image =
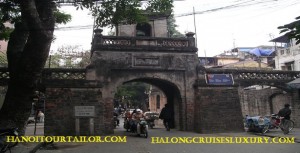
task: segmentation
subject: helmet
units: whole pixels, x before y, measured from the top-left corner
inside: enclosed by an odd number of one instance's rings
[[[141,112],[141,109],[136,109],[136,112]]]
[[[283,106],[287,107],[290,107],[290,104],[286,104]]]

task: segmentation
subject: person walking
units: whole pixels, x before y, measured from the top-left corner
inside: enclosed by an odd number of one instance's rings
[[[160,114],[159,118],[163,120],[163,123],[167,131],[170,131],[170,127],[172,118],[172,113],[171,109],[168,104],[165,104],[165,106],[162,110]]]
[[[40,110],[39,110],[38,114],[39,122],[42,123],[44,122],[44,116],[45,116],[43,112]]]

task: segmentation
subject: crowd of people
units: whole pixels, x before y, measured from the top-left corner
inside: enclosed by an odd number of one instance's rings
[[[149,119],[149,116],[145,115],[146,111],[144,114],[143,111],[140,109],[135,109],[132,111],[129,109],[127,109],[124,113],[125,129],[129,128],[128,129],[132,132],[135,132],[139,127],[139,123],[142,119],[146,120]],[[169,107],[167,103],[164,108],[162,110],[159,116],[159,119],[162,119],[165,127],[166,127],[167,131],[170,131],[170,124],[172,119],[172,115],[170,107]],[[114,114],[116,114],[115,112]]]
[[[129,129],[130,129],[131,132],[135,132],[137,130],[138,126],[138,123],[142,120],[140,119],[144,119],[145,118],[144,114],[143,114],[141,109],[135,109],[131,112],[130,112],[129,108],[128,111],[127,109],[124,115],[125,123],[126,124],[127,124]]]

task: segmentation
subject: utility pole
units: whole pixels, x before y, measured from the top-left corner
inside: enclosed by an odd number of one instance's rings
[[[204,50],[205,57],[205,61],[204,66],[206,66],[207,61],[206,50]]]
[[[193,6],[193,10],[194,24],[195,38],[195,45],[197,48],[197,37],[196,24],[195,14],[195,10]]]

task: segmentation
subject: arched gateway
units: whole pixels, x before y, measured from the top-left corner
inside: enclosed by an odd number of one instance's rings
[[[117,87],[125,83],[135,81],[148,83],[154,85],[162,90],[165,94],[167,98],[167,103],[171,104],[174,112],[175,127],[181,130],[193,130],[194,85],[195,81],[197,60],[196,49],[194,45],[194,37],[173,39],[169,38],[162,38],[158,39],[135,37],[117,37],[103,36],[99,33],[95,35],[91,63],[86,70],[86,80],[101,82],[101,86],[94,85],[94,87],[61,89],[55,88],[47,88],[47,95],[56,97],[52,94],[62,94],[62,100],[51,101],[49,98],[48,113],[52,115],[48,117],[49,125],[46,121],[46,127],[50,133],[63,134],[72,134],[76,133],[82,135],[112,133],[113,129],[111,124],[112,118],[113,100]],[[70,127],[61,129],[69,129],[64,131],[58,129],[58,125],[65,124],[68,119],[60,120],[54,117],[61,113],[74,114],[69,121],[74,123],[66,125]],[[59,112],[53,113],[49,106],[55,104],[55,108],[59,105],[66,108],[65,112]],[[72,111],[67,105],[76,107]],[[153,45],[139,45],[139,43],[144,44],[155,44]],[[69,101],[66,105],[61,101]],[[52,125],[55,121],[59,124]],[[48,131],[45,128],[45,134]]]
[[[59,113],[54,113],[48,110],[50,115],[48,119],[49,124],[45,123],[46,125],[45,133],[68,134],[74,135],[74,133],[82,135],[88,135],[110,133],[114,132],[111,124],[112,120],[113,99],[118,87],[124,83],[138,81],[154,85],[163,91],[167,99],[167,103],[171,104],[174,112],[174,120],[176,128],[182,130],[193,130],[194,120],[193,109],[194,111],[194,86],[196,73],[197,57],[195,44],[195,40],[192,33],[188,33],[186,38],[168,38],[166,16],[153,16],[147,24],[151,29],[149,31],[153,37],[136,37],[136,29],[137,25],[119,25],[118,36],[102,36],[102,29],[95,30],[92,46],[91,64],[86,68],[86,80],[100,82],[101,85],[96,85],[91,89],[90,84],[85,87],[71,88],[65,89],[66,91],[60,91],[63,89],[53,88],[47,88],[47,94],[53,97],[53,93],[63,92],[65,99],[57,101],[70,101],[68,105],[75,108],[67,111],[62,114],[76,114],[71,116],[72,119],[67,120],[69,127],[63,128],[62,132],[57,132],[59,125],[66,123],[66,119],[63,120],[55,119]],[[59,103],[50,100],[51,105],[55,104],[55,108],[58,106],[68,109],[65,104]],[[75,93],[85,95],[79,98],[73,97]],[[72,103],[69,99],[73,99]]]
[[[104,43],[94,47],[94,51],[92,57],[92,63],[87,72],[87,79],[92,80],[97,80],[105,83],[102,95],[104,101],[112,105],[114,96],[118,86],[128,82],[138,81],[148,83],[154,85],[162,90],[165,94],[167,98],[167,103],[171,104],[174,112],[175,127],[182,130],[187,130],[187,115],[192,116],[193,111],[188,111],[187,105],[192,105],[194,93],[193,85],[195,81],[195,77],[196,73],[195,68],[197,64],[197,60],[196,49],[193,45],[194,41],[194,37],[175,39],[167,38],[156,40],[152,38],[130,37],[124,37],[118,40],[99,35]],[[111,45],[103,45],[107,42],[120,43],[126,43],[122,47]],[[102,51],[97,51],[97,47]],[[126,48],[125,51],[122,49]]]
[[[43,82],[46,88],[47,102],[46,101],[45,135],[100,135],[113,133],[113,126],[112,122],[113,114],[113,99],[118,86],[128,82],[143,82],[151,84],[157,87],[163,91],[167,98],[167,103],[171,104],[174,114],[175,127],[180,130],[194,131],[204,133],[231,131],[242,131],[243,127],[243,113],[256,108],[258,106],[264,106],[260,108],[270,108],[268,99],[257,106],[257,100],[252,99],[245,101],[247,97],[246,93],[241,92],[244,87],[256,84],[264,84],[283,88],[285,83],[300,76],[298,72],[264,71],[228,69],[207,69],[198,66],[197,50],[193,33],[187,33],[185,38],[168,38],[166,22],[166,17],[160,17],[156,20],[155,18],[149,21],[151,35],[156,37],[136,37],[136,25],[119,25],[119,36],[103,36],[100,29],[95,30],[92,46],[91,64],[84,70],[66,70],[65,72],[53,70],[43,71]],[[296,120],[299,115],[299,94],[295,91],[291,93],[293,111],[295,115],[291,117]],[[72,79],[60,79],[64,77],[68,77]],[[257,112],[271,112],[262,110]],[[268,115],[266,114],[256,114],[259,115]],[[220,82],[220,79],[226,80]],[[255,105],[251,102],[255,101]]]

